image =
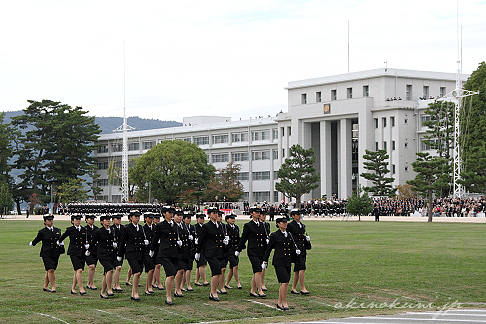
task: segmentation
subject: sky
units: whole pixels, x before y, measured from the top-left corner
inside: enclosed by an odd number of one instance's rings
[[[81,106],[92,116],[123,116],[125,106],[126,116],[182,121],[183,117],[203,115],[208,116],[227,116],[237,120],[277,114],[280,110],[287,111],[287,92],[284,88],[292,81],[348,73],[348,21],[349,25],[349,73],[386,67],[404,69],[455,73],[457,69],[457,11],[462,29],[462,73],[472,73],[486,57],[486,0],[425,0],[390,1],[368,0],[275,0],[133,1],[15,0],[0,3],[0,111],[14,111],[26,108],[29,100],[49,99],[73,106]]]

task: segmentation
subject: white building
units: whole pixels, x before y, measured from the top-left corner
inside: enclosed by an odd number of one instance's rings
[[[421,123],[426,118],[424,111],[431,98],[441,97],[454,90],[456,74],[446,73],[391,69],[372,70],[298,81],[288,82],[288,112],[272,117],[233,121],[228,117],[196,117],[184,118],[184,126],[143,131],[128,132],[129,158],[143,154],[154,145],[164,140],[183,140],[195,143],[208,154],[208,161],[218,168],[224,167],[228,162],[233,161],[242,165],[240,179],[245,189],[245,199],[251,202],[264,201],[276,203],[282,199],[282,195],[275,191],[276,173],[292,145],[299,144],[305,148],[314,148],[316,155],[315,167],[321,175],[320,186],[302,199],[318,198],[335,194],[339,197],[347,198],[358,184],[369,185],[359,174],[365,172],[362,157],[366,150],[387,149],[390,156],[389,168],[395,180],[394,185],[404,184],[415,176],[411,164],[415,159],[416,153],[428,148],[421,144],[425,131]],[[121,194],[117,187],[108,185],[107,172],[109,161],[116,160],[121,164],[122,144],[122,134],[101,135],[98,143],[103,146],[95,153],[99,160],[100,183],[106,200],[115,202],[120,200]],[[461,75],[464,82],[469,75]]]

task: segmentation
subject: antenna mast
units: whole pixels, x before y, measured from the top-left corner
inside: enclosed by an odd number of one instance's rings
[[[124,75],[123,92],[123,108],[124,112],[123,117],[123,124],[113,131],[116,132],[122,132],[123,143],[122,146],[122,202],[128,202],[128,170],[128,146],[127,131],[136,129],[128,125],[126,116],[125,95],[125,42],[123,42],[123,71]]]

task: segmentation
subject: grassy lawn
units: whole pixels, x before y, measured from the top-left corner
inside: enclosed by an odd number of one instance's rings
[[[322,319],[369,314],[383,314],[408,311],[398,306],[418,307],[418,303],[438,309],[449,303],[486,303],[486,246],[485,229],[483,224],[379,222],[338,222],[306,221],[313,247],[307,258],[306,287],[312,294],[305,296],[289,294],[288,299],[291,310],[287,312],[277,311],[274,306],[278,295],[278,285],[272,265],[267,271],[266,284],[269,289],[266,299],[255,299],[248,296],[251,277],[251,267],[244,251],[240,259],[240,273],[244,290],[229,290],[229,294],[220,296],[222,301],[218,303],[208,300],[209,287],[194,287],[196,292],[185,292],[185,298],[174,298],[175,306],[164,305],[165,291],[156,291],[154,296],[141,295],[142,300],[139,304],[129,300],[130,293],[128,289],[109,300],[100,300],[99,291],[89,291],[86,296],[73,295],[69,294],[73,272],[68,255],[62,255],[56,275],[58,292],[54,294],[41,291],[45,272],[39,255],[40,245],[30,248],[27,243],[32,240],[43,225],[41,221],[0,220],[0,323],[154,323],[158,322],[183,323],[234,320],[230,323],[258,323]],[[99,264],[95,278],[97,286],[101,288],[102,268]],[[63,230],[70,225],[68,221],[56,221],[55,226]],[[375,308],[383,302],[390,304],[394,303],[395,307]],[[122,280],[124,280],[128,266],[126,261],[122,269]],[[87,281],[87,268],[83,280]],[[146,280],[143,273],[142,284]]]

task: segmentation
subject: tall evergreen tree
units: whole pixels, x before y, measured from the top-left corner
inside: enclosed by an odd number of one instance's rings
[[[14,138],[13,136],[14,132],[10,125],[4,123],[4,119],[5,113],[0,111],[0,181],[4,181],[6,183],[11,183],[10,172],[12,168],[10,164],[10,160],[13,155],[13,151],[12,142]]]
[[[291,197],[295,198],[298,206],[300,206],[302,195],[308,193],[319,186],[318,182],[320,177],[313,165],[316,159],[312,148],[306,150],[297,144],[291,147],[289,156],[277,171],[278,181],[275,185],[276,190],[283,193],[287,197]]]
[[[363,162],[364,168],[372,172],[363,173],[359,176],[371,181],[373,185],[370,187],[362,187],[366,192],[370,192],[377,196],[387,196],[391,197],[395,195],[396,189],[392,187],[392,183],[395,179],[387,176],[390,172],[388,168],[388,162],[389,156],[385,150],[381,150],[375,151],[365,150],[365,154],[363,155],[363,159],[367,160],[367,162]]]

